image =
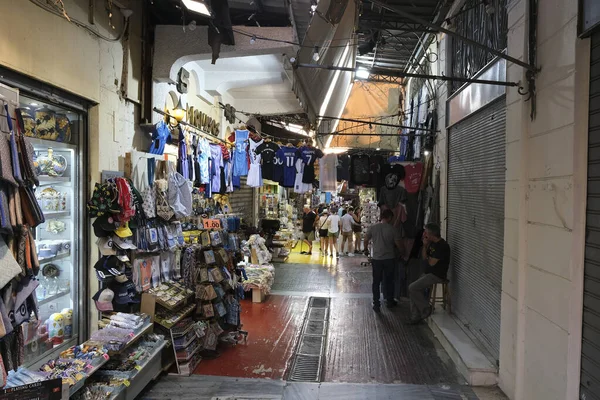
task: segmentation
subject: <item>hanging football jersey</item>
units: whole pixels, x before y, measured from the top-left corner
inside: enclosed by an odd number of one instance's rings
[[[234,164],[233,175],[237,177],[242,176],[246,176],[248,173],[248,155],[247,150],[248,144],[249,130],[235,130],[235,147],[233,155],[234,160]]]
[[[311,189],[312,189],[312,184],[306,183],[303,182],[304,171],[306,166],[302,158],[297,158],[295,166],[296,174],[294,189],[294,192],[300,194],[305,193]]]
[[[215,144],[210,144],[211,158],[211,189],[212,193],[219,193],[221,190],[221,172],[223,164],[222,151],[219,145]]]
[[[211,151],[209,143],[207,139],[201,138],[198,144],[198,161],[200,169],[200,184],[206,184],[210,183],[209,163],[209,159],[211,156]]]
[[[292,188],[294,187],[296,178],[296,169],[295,164],[296,158],[297,148],[290,146],[286,146],[281,148],[277,151],[276,155],[282,164],[282,181],[281,179],[282,186]]]
[[[405,173],[405,187],[408,193],[415,193],[419,192],[420,188],[421,180],[423,169],[423,163],[419,163],[409,164],[404,167]]]
[[[262,187],[262,179],[260,163],[261,161],[261,155],[257,154],[256,149],[263,143],[263,139],[257,142],[251,139],[249,141],[248,153],[250,160],[250,166],[247,181],[247,185],[251,187]]]
[[[319,149],[315,147],[311,146],[302,146],[298,151],[298,155],[304,162],[305,166],[304,168],[303,183],[307,183],[312,184],[315,179],[315,173],[314,164],[317,159],[323,157],[323,152]]]
[[[262,178],[274,181],[274,162],[276,153],[280,147],[275,143],[271,141],[266,141],[256,148],[256,152],[261,158]]]

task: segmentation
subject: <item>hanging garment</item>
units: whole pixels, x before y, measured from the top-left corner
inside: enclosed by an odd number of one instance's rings
[[[370,167],[369,156],[364,154],[360,154],[351,156],[350,169],[350,182],[356,185],[364,185],[369,183],[370,179]]]
[[[199,140],[198,147],[198,160],[200,171],[200,184],[206,184],[210,183],[209,163],[209,159],[211,156],[211,151],[209,143],[207,139],[203,138]]]
[[[341,154],[337,156],[337,181],[344,181],[342,180],[349,181],[350,179],[350,165],[351,157],[347,154]]]
[[[370,181],[369,186],[379,189],[381,187],[385,184],[384,177],[385,161],[382,155],[375,155],[370,157]]]
[[[296,174],[296,165],[295,167],[297,148],[290,146],[286,146],[280,148],[277,153],[277,157],[282,164],[282,177],[281,182],[283,187],[293,188],[295,186]]]
[[[234,166],[233,175],[238,177],[241,176],[247,176],[249,171],[248,168],[248,154],[247,150],[248,146],[249,130],[235,130],[235,148],[233,156],[234,160]]]
[[[210,181],[212,193],[219,193],[221,188],[221,169],[223,164],[222,151],[219,145],[215,144],[210,144],[211,166],[211,177]]]
[[[303,180],[305,165],[304,161],[300,158],[297,158],[295,167],[296,171],[296,175],[294,188],[294,192],[300,194],[305,193],[311,189],[312,189],[312,184],[304,183]]]
[[[262,164],[261,165],[262,178],[265,179],[277,182],[274,178],[274,171],[276,154],[280,147],[275,143],[271,141],[266,141],[256,148],[256,154],[260,156]]]
[[[263,144],[263,140],[256,142],[253,140],[249,140],[248,154],[250,159],[250,168],[248,174],[247,185],[251,187],[262,187],[262,178],[260,162],[261,162],[261,155],[257,154],[256,150],[259,146]]]
[[[161,121],[156,124],[155,127],[152,138],[153,140],[150,148],[148,153],[154,154],[163,155],[165,146],[168,140],[172,136],[168,126],[165,122],[161,120]]]
[[[338,159],[336,154],[325,154],[321,159],[319,163],[319,172],[320,190],[323,192],[336,192],[337,186],[337,166]]]
[[[408,193],[417,193],[420,189],[421,180],[422,176],[423,168],[423,163],[416,163],[405,166],[405,186]]]
[[[307,183],[312,184],[315,180],[315,171],[314,164],[316,160],[323,157],[324,153],[319,149],[312,146],[302,146],[298,151],[298,157],[302,158],[304,162],[304,168],[303,183]]]
[[[230,193],[234,191],[233,178],[233,163],[231,159],[229,159],[229,160],[225,162],[225,185],[226,189],[225,190],[226,193]]]

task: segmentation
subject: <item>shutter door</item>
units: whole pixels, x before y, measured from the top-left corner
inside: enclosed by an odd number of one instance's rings
[[[229,194],[229,198],[233,213],[240,215],[243,219],[244,223],[250,225],[254,225],[254,216],[255,192],[254,188],[247,186],[247,177],[241,177],[241,188],[236,190],[232,193]]]
[[[591,54],[589,118],[588,169],[587,206],[586,217],[586,237],[584,279],[583,326],[580,399],[593,400],[600,400],[600,32],[593,35],[591,41],[592,45]]]
[[[452,251],[450,279],[452,298],[452,310],[495,358],[499,359],[501,294],[504,228],[505,162],[505,137],[506,115],[505,96],[451,127],[449,133],[447,238]]]

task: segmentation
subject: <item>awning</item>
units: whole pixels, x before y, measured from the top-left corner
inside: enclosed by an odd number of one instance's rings
[[[320,0],[301,47],[296,58],[298,63],[348,67],[353,67],[356,55],[356,42],[354,30],[357,23],[358,7],[356,0],[347,0],[347,5],[339,23],[334,25],[325,19],[333,14],[329,11],[340,8],[340,0]],[[294,81],[293,90],[301,101],[311,121],[316,123],[318,115],[332,115],[339,116],[348,97],[353,79],[353,73],[334,71],[325,69],[297,68],[294,72]],[[319,55],[318,61],[313,58],[316,49]]]

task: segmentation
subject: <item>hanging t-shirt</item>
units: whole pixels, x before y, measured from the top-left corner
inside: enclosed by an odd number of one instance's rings
[[[379,155],[375,155],[370,157],[370,175],[371,173],[370,186],[378,189],[385,184],[384,179],[384,172],[385,162],[383,156]]]
[[[274,163],[276,154],[280,147],[275,143],[271,141],[266,141],[256,148],[256,154],[261,157],[262,165],[262,178],[277,182],[274,177],[274,169],[275,165]]]
[[[215,144],[210,144],[211,160],[211,189],[212,193],[220,193],[221,189],[221,176],[223,164],[222,151],[219,145]]]
[[[349,181],[350,179],[350,163],[351,159],[348,154],[341,154],[337,156],[337,181],[344,181],[342,180]]]
[[[282,176],[281,183],[283,187],[293,188],[295,184],[296,176],[296,169],[295,165],[297,149],[291,146],[286,146],[281,148],[277,151],[276,155],[279,160],[278,162],[281,162],[282,168]]]
[[[315,173],[314,164],[317,159],[323,157],[323,152],[319,149],[315,147],[311,146],[302,146],[298,151],[298,155],[304,162],[305,166],[304,168],[303,183],[307,183],[312,184],[315,179]]]
[[[260,164],[261,160],[261,155],[257,154],[256,150],[259,146],[263,144],[264,140],[256,141],[249,139],[248,155],[250,160],[250,166],[247,181],[247,185],[251,187],[262,187],[262,177]]]
[[[337,154],[325,154],[321,159],[319,163],[319,172],[320,190],[323,192],[336,192],[337,186],[337,169],[336,165],[338,161]]]
[[[404,167],[405,173],[405,187],[408,193],[417,193],[420,189],[421,180],[422,176],[423,168],[423,163],[413,163],[415,164],[410,164]]]
[[[294,188],[294,192],[300,194],[305,193],[311,189],[312,189],[312,184],[306,183],[303,182],[304,171],[305,167],[304,161],[300,158],[296,158],[296,175]]]
[[[248,164],[248,155],[247,150],[248,144],[249,130],[235,130],[235,148],[233,156],[234,160],[234,165],[233,176],[245,176],[249,173]]]
[[[210,183],[209,164],[209,159],[211,156],[211,151],[209,143],[207,139],[201,138],[198,144],[198,161],[200,169],[200,184],[206,184]]]
[[[370,167],[369,156],[363,154],[361,155],[354,155],[351,157],[350,170],[350,182],[357,185],[364,185],[369,183],[370,179]]]

